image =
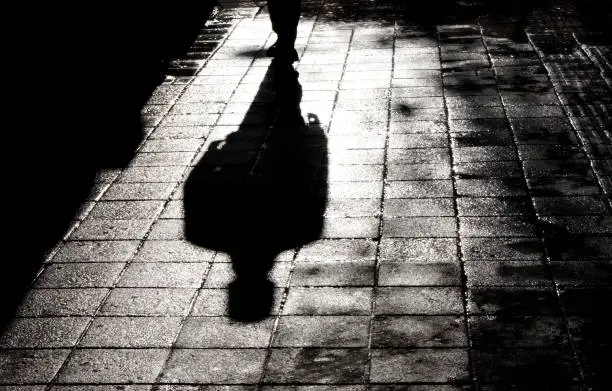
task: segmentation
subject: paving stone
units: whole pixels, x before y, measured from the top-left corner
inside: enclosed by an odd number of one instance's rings
[[[534,117],[555,118],[553,117],[565,118],[565,114],[562,107],[554,104],[550,105],[535,105],[523,106],[506,106],[506,112],[509,118],[527,118]]]
[[[568,215],[610,215],[609,209],[603,197],[599,196],[577,196],[573,197],[533,197],[533,202],[536,212],[540,215],[549,215],[553,216]]]
[[[261,389],[264,391],[279,391],[283,390],[294,391],[366,391],[367,389],[365,385],[342,385],[338,386],[334,385],[310,385],[298,386],[292,385],[286,384],[288,385],[276,386],[266,386],[264,385]]]
[[[536,231],[535,226],[529,217],[519,216],[501,216],[499,217],[463,217],[459,218],[459,235],[465,237],[486,237],[490,236],[499,237],[527,237],[536,235]]]
[[[371,199],[363,198],[365,199],[334,199],[328,200],[324,214],[324,217],[376,217],[380,212],[380,199],[373,198]]]
[[[17,316],[84,316],[93,315],[109,291],[109,289],[99,288],[77,288],[73,289],[31,289],[25,296],[16,313]]]
[[[446,96],[445,99],[446,105],[450,108],[464,108],[479,107],[502,106],[502,101],[499,96],[491,95],[468,95],[466,96]],[[447,83],[447,79],[445,76],[445,83]]]
[[[469,147],[459,147],[453,148],[453,161],[456,163],[483,162],[492,162],[508,160],[514,161],[518,159],[515,150],[512,146],[471,146]]]
[[[486,161],[482,162],[459,163],[455,164],[453,169],[455,174],[458,179],[500,178],[519,178],[523,176],[523,173],[519,164],[518,161]]]
[[[181,219],[158,219],[151,227],[148,238],[155,240],[181,240],[185,239],[185,232],[184,221]]]
[[[468,289],[467,296],[467,307],[470,314],[485,314],[502,316],[519,315],[558,315],[560,311],[556,296],[552,288],[530,287],[474,287]]]
[[[175,183],[113,183],[103,195],[101,199],[110,201],[115,200],[166,200],[169,196],[175,186]]]
[[[416,121],[436,121],[441,122],[446,120],[446,115],[445,111],[441,108],[411,108],[402,106],[402,107],[391,111],[390,114],[391,122]],[[426,88],[424,87],[413,87],[416,88]]]
[[[161,368],[170,351],[161,349],[77,349],[69,359],[57,377],[57,383],[138,383],[153,382]]]
[[[320,240],[309,244],[300,249],[296,258],[296,262],[305,261],[317,262],[320,261],[331,261],[335,260],[342,261],[363,261],[374,260],[376,255],[376,242],[368,239],[339,239],[337,240]]]
[[[417,263],[395,262],[381,263],[378,275],[378,286],[461,286],[461,271],[458,263]]]
[[[344,262],[340,261],[324,262],[319,261],[317,262],[298,262],[292,271],[291,286],[372,286],[374,282],[375,268],[374,262],[367,261],[361,262]]]
[[[504,104],[507,107],[512,107],[513,110],[519,110],[527,106],[536,105],[534,106],[543,105],[559,105],[561,104],[558,97],[553,93],[540,92],[536,93],[527,91],[519,92],[521,91],[515,91],[501,90],[500,94]]]
[[[96,287],[100,288],[107,287],[111,287],[114,285],[125,266],[123,263],[92,263],[94,262],[78,263],[60,263],[48,265],[32,286],[39,288],[79,288]]]
[[[22,318],[18,317],[13,319],[6,327],[0,338],[0,347],[5,348],[71,348],[75,346],[77,341],[91,320],[89,317],[52,317]]]
[[[291,288],[287,297],[283,312],[288,315],[362,315],[369,314],[371,305],[372,295],[372,288],[338,288],[324,287],[302,288],[297,287]]]
[[[591,176],[587,177],[565,177],[543,178],[527,178],[527,185],[532,195],[536,197],[548,197],[571,196],[596,196],[601,195],[601,190],[595,178]]]
[[[564,323],[562,317],[542,316],[511,316],[507,317],[487,316],[471,316],[469,320],[470,340],[476,348],[506,347],[517,348],[555,347],[568,346],[568,339],[566,335]]]
[[[444,105],[444,101],[443,97],[399,97],[391,100],[391,109],[397,109],[401,107],[414,108],[442,108]],[[438,81],[433,81],[435,78],[420,78],[416,79],[398,78],[394,78],[392,81],[392,87],[405,87],[409,84],[424,84],[421,82],[425,82],[424,86],[431,85],[437,85]],[[386,109],[385,105],[382,109]]]
[[[461,240],[461,250],[464,260],[512,260],[535,261],[544,259],[545,256],[543,244],[537,238],[510,238],[496,237],[484,238],[468,237]]]
[[[470,386],[461,385],[443,384],[439,384],[431,385],[416,385],[412,384],[398,385],[375,385],[371,386],[370,391],[403,391],[405,390],[410,391],[435,391],[433,390],[442,391],[468,391]]]
[[[189,304],[196,291],[196,288],[115,288],[111,292],[108,298],[100,310],[101,314],[107,315],[138,316],[177,316],[186,315],[189,309]]]
[[[372,366],[370,376],[371,381],[377,383],[417,383],[425,381],[439,383],[466,381],[469,375],[468,358],[467,350],[461,349],[372,349]]]
[[[560,290],[560,298],[561,304],[566,314],[571,315],[597,315],[601,310],[602,306],[605,306],[612,295],[612,289],[608,286],[606,287],[568,287]]]
[[[422,263],[427,262],[438,263],[453,262],[457,260],[457,239],[453,238],[382,238],[380,244],[380,262],[411,262]]]
[[[274,347],[320,347],[337,348],[360,347],[367,347],[368,343],[368,336],[370,324],[370,318],[363,316],[281,316],[273,344]]]
[[[324,219],[321,235],[322,238],[375,238],[379,236],[379,227],[380,223],[378,218],[364,217],[356,217],[354,218],[328,218]]]
[[[128,167],[123,171],[117,180],[118,183],[176,183],[181,179],[185,171],[185,166],[138,166],[136,167]],[[127,213],[134,213],[130,211],[123,211]],[[148,201],[141,201],[138,203],[143,203]]]
[[[163,202],[159,201],[107,201],[96,203],[89,215],[90,218],[95,219],[115,219],[119,220],[142,219],[154,219],[163,206]]]
[[[388,237],[457,237],[457,230],[456,219],[452,217],[397,217],[383,220],[383,236]]]
[[[602,260],[600,261],[561,262],[552,261],[550,267],[556,284],[563,287],[572,286],[602,286],[600,287],[610,286],[610,270],[612,267],[612,260]]]
[[[562,229],[566,232],[572,234],[599,234],[608,235],[612,233],[612,216],[602,216],[550,216],[542,217],[541,220],[547,224]]]
[[[6,350],[0,351],[0,384],[17,384],[40,383],[46,383],[50,382],[62,365],[70,352],[70,349],[41,349],[31,350]]]
[[[246,323],[238,322],[226,317],[188,317],[183,325],[175,345],[178,348],[267,348],[272,334],[274,323],[274,319],[270,318],[258,323]]]
[[[448,146],[448,136],[442,133],[419,133],[415,134],[389,134],[389,148],[393,149],[396,148],[440,148]]]
[[[201,286],[208,268],[208,263],[187,263],[183,262],[177,263],[143,263],[133,263],[128,266],[117,283],[117,286],[121,287],[176,288],[198,288]]]
[[[389,132],[392,134],[442,134],[447,132],[447,127],[443,121],[437,120],[419,120],[416,119],[412,120],[391,122],[389,125]]]
[[[529,160],[523,161],[523,165],[526,177],[588,177],[594,175],[588,160],[584,159],[577,160],[549,160]]]
[[[267,366],[264,382],[269,383],[294,383],[326,384],[341,383],[347,384],[363,383],[367,359],[367,349],[297,348],[285,348],[283,349],[272,349],[270,360]]]
[[[354,165],[348,164],[346,165],[330,165],[328,168],[328,174],[327,181],[367,181],[382,180],[383,174],[383,165]]]
[[[134,258],[134,262],[168,262],[172,263],[179,262],[209,262],[213,260],[215,252],[192,244],[186,241],[178,240],[146,240]]]
[[[387,153],[387,164],[418,164],[425,163],[442,164],[450,162],[450,150],[447,148],[409,148],[405,149],[389,149]]]
[[[460,106],[458,107],[449,107],[449,112],[448,114],[449,118],[454,120],[459,119],[474,119],[479,118],[483,119],[492,118],[505,118],[506,115],[503,108],[500,106]]]
[[[540,262],[518,261],[502,261],[498,262],[465,262],[465,271],[468,286],[538,286],[549,287],[553,285],[552,276],[548,267],[544,264]]]
[[[382,194],[382,183],[378,182],[330,182],[328,185],[328,199],[370,199],[381,198]]]
[[[460,216],[522,216],[529,215],[531,211],[531,204],[528,198],[524,197],[461,197],[456,199],[458,214]]]
[[[74,386],[70,385],[53,385],[49,390],[58,391],[102,391],[115,389],[119,389],[123,391],[150,391],[151,385],[121,385],[117,386],[107,385],[78,385]]]
[[[384,216],[401,217],[405,217],[410,216],[414,217],[437,216],[454,216],[453,199],[449,198],[435,198],[431,199],[426,198],[422,199],[390,199],[385,201],[384,210]]]
[[[463,312],[461,294],[459,287],[384,287],[377,289],[375,299],[375,313],[379,315],[434,315],[459,314]]]
[[[454,119],[449,121],[449,128],[451,133],[462,133],[485,132],[491,132],[495,133],[506,132],[511,129],[506,119],[496,118],[487,118],[485,119]]]
[[[458,147],[492,146],[506,146],[513,145],[513,140],[511,131],[508,129],[501,129],[503,130],[481,131],[466,132],[464,131],[451,133],[451,144],[453,148]]]
[[[386,198],[421,198],[428,197],[445,198],[453,196],[453,188],[451,180],[418,180],[416,181],[388,181],[385,191],[386,193]]]
[[[513,178],[488,178],[486,179],[457,179],[455,182],[457,195],[461,197],[506,197],[523,196],[527,195],[527,190],[523,179]]]
[[[79,347],[100,348],[168,348],[172,346],[173,342],[177,335],[180,328],[181,318],[177,317],[135,317],[119,316],[117,317],[96,317],[79,343]]]
[[[70,239],[79,241],[92,240],[142,240],[153,223],[153,220],[145,219],[117,220],[109,220],[93,219],[91,220],[86,220],[79,225],[70,235]]]
[[[462,318],[451,316],[378,316],[374,318],[372,333],[372,344],[373,348],[434,348],[467,347],[467,334],[465,324]]]
[[[422,87],[441,86],[442,82],[439,77],[434,77],[430,78],[393,78],[391,82],[391,87],[405,88],[406,87]]]
[[[262,372],[265,356],[265,349],[174,349],[161,375],[161,381],[168,383],[232,383],[253,384],[257,383]]]
[[[486,383],[495,382],[536,385],[540,387],[561,387],[565,384],[570,384],[579,380],[578,370],[570,350],[553,347],[548,349],[526,349],[508,348],[493,350],[473,350],[473,357],[474,376]]]
[[[150,167],[163,166],[185,166],[189,164],[195,156],[195,151],[189,151],[187,152],[140,152],[130,163],[130,167],[146,166]],[[213,125],[219,115],[208,115],[207,113],[206,117],[212,117],[212,119],[203,119],[202,116],[197,115],[177,116],[167,116],[162,120],[162,124],[171,125],[178,125],[175,123],[165,123],[168,122],[180,121],[191,122],[196,122],[193,124],[187,123],[184,125]]]
[[[418,163],[420,164],[391,164],[387,166],[387,180],[392,181],[428,180],[451,179],[451,167],[449,163],[439,164]]]

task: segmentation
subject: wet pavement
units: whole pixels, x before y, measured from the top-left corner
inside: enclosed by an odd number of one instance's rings
[[[520,2],[506,6],[480,1],[440,1],[428,7],[397,1],[305,1],[298,36],[297,74],[265,57],[265,50],[274,40],[266,10],[251,1],[222,1],[188,50],[164,62],[164,76],[140,110],[144,137],[128,161],[99,171],[66,234],[49,250],[0,337],[0,390],[295,390],[306,391],[485,390],[608,390],[612,323],[607,317],[612,296],[612,66],[609,6],[568,0]]]

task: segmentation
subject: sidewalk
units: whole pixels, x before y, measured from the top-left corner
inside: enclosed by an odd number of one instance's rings
[[[488,7],[486,2],[454,2],[425,10],[396,1],[305,1],[298,37],[298,81],[284,76],[263,53],[274,40],[266,10],[249,1],[226,0],[186,55],[170,63],[165,81],[157,87],[141,113],[147,134],[127,167],[102,171],[67,235],[49,255],[0,342],[0,391],[79,390],[229,390],[372,391],[421,390],[608,390],[612,381],[609,377],[612,323],[607,318],[612,297],[612,80],[610,27],[588,16],[571,0]],[[266,254],[274,258],[270,278],[274,285],[269,315],[255,321],[236,320],[229,305],[235,268],[245,268],[248,278],[265,269]],[[257,306],[268,299],[261,285],[244,299]],[[242,263],[254,253],[260,264]]]

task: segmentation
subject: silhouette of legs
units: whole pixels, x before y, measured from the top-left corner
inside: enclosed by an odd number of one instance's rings
[[[298,60],[298,56],[294,46],[297,34],[297,28],[301,11],[301,0],[268,0],[268,9],[273,30],[277,35],[277,41],[267,50],[267,55],[283,61],[293,62]]]

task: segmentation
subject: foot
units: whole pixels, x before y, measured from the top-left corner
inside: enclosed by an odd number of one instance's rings
[[[267,49],[266,54],[268,57],[272,57],[280,61],[286,61],[290,63],[298,61],[298,54],[293,46],[281,46],[277,40],[272,46]]]

